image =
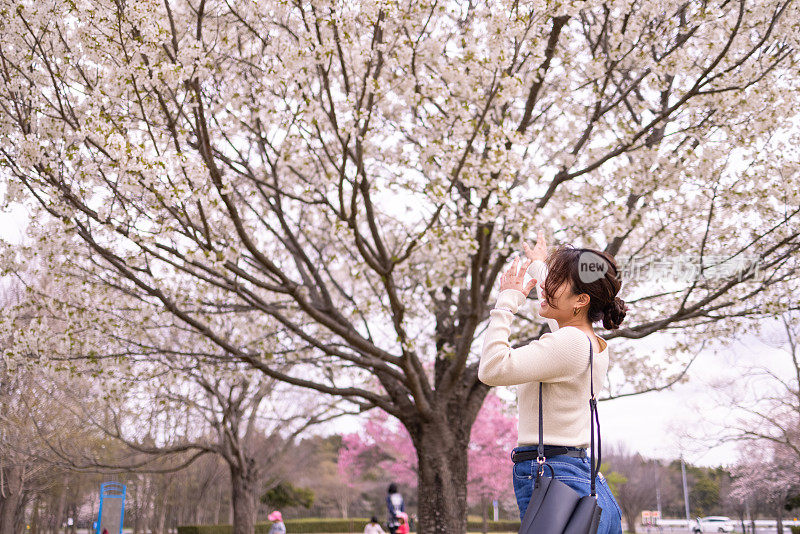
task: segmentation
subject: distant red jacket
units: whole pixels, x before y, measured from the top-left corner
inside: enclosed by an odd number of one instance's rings
[[[410,530],[408,518],[407,514],[403,512],[399,512],[397,515],[400,523],[397,529],[397,534],[409,534]]]

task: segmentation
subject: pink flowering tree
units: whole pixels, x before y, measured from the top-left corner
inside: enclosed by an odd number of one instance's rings
[[[360,432],[344,435],[342,441],[342,447],[339,452],[338,467],[340,475],[349,487],[357,487],[358,480],[364,477],[369,471],[378,470],[387,478],[397,483],[407,486],[415,486],[417,482],[417,464],[416,453],[411,439],[406,429],[384,411],[375,410],[366,420]]]
[[[468,503],[480,506],[486,532],[487,511],[490,502],[511,491],[510,458],[510,451],[516,444],[517,433],[516,418],[508,413],[509,409],[498,396],[489,394],[486,399],[472,429],[468,453],[469,464],[468,475]]]
[[[356,487],[359,480],[377,471],[384,477],[402,485],[416,487],[418,477],[417,454],[411,437],[405,428],[383,411],[375,411],[368,418],[360,431],[343,436],[338,461],[338,467],[341,477],[350,488]],[[489,502],[510,491],[510,451],[516,443],[516,418],[510,413],[510,409],[497,395],[489,394],[482,407],[472,429],[468,452],[468,502],[473,505],[481,505],[485,519]]]

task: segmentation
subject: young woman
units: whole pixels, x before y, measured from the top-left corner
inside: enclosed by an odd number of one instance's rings
[[[396,483],[392,483],[388,486],[386,499],[387,509],[387,524],[390,534],[397,534],[400,524],[398,514],[405,511],[405,508],[403,496],[399,492]]]
[[[625,316],[627,308],[617,294],[621,288],[615,259],[602,251],[561,246],[548,257],[544,234],[540,231],[536,246],[532,250],[525,244],[526,261],[515,260],[501,278],[498,301],[491,312],[479,366],[479,379],[490,386],[518,385],[518,447],[512,452],[514,489],[522,520],[532,494],[537,465],[539,384],[543,382],[543,433],[546,461],[553,469],[556,478],[571,487],[582,496],[590,494],[590,462],[586,450],[590,442],[590,390],[589,343],[594,349],[593,382],[595,391],[599,391],[604,383],[609,362],[608,343],[594,333],[592,324],[601,320],[605,329],[617,329]],[[524,346],[514,349],[509,342],[510,327],[515,314],[535,286],[538,293],[538,314],[547,320],[551,332]],[[595,484],[599,503],[602,510],[598,534],[621,534],[621,511],[603,476],[599,473]],[[526,272],[533,278],[525,284]]]

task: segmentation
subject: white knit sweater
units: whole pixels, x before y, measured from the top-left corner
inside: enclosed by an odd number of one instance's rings
[[[510,327],[514,315],[526,299],[522,292],[511,289],[500,292],[495,308],[490,312],[490,321],[486,333],[479,366],[479,379],[489,386],[503,386],[518,385],[518,442],[520,446],[538,444],[538,401],[539,383],[543,381],[544,444],[549,445],[588,447],[590,438],[590,409],[589,336],[576,327],[559,328],[555,320],[547,319],[551,332],[525,346],[513,349],[509,342]],[[593,375],[595,394],[599,392],[605,381],[609,360],[608,344],[602,339],[602,350],[598,352],[595,346]],[[542,298],[540,283],[547,276],[544,262],[534,261],[528,273],[537,280],[537,295]]]

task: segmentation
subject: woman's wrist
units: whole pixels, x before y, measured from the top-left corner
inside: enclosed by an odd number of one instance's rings
[[[526,298],[525,294],[517,289],[511,288],[501,290],[496,303],[494,309],[498,309],[511,312],[514,315]]]

